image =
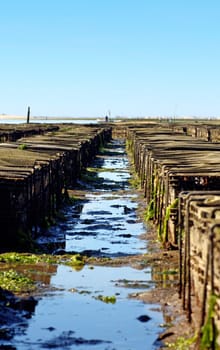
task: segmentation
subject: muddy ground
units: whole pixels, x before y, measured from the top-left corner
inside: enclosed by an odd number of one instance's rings
[[[152,288],[145,288],[147,290],[131,294],[130,297],[151,304],[158,304],[163,314],[164,318],[163,332],[158,336],[158,340],[161,340],[163,345],[159,345],[158,349],[164,349],[168,347],[168,344],[173,344],[171,348],[178,349],[177,345],[180,338],[187,339],[193,337],[195,333],[195,323],[189,324],[187,320],[187,316],[182,307],[182,301],[179,297],[178,290],[178,250],[164,249],[158,241],[153,227],[139,238],[148,241],[148,250],[145,254],[132,256],[126,256],[109,259],[93,256],[85,258],[85,263],[90,265],[115,266],[129,266],[138,269],[143,269],[149,266],[152,270],[152,281],[156,286]],[[19,295],[19,293],[15,296],[8,292],[2,292],[0,296],[0,315],[1,323],[9,326],[17,320],[28,319],[34,311],[36,303],[35,297],[43,291],[40,288],[36,291]],[[139,199],[139,215],[143,220],[143,214],[145,206],[144,200]],[[2,330],[0,336],[2,338],[9,338],[14,335],[9,332]],[[193,345],[186,349],[195,349],[195,345]],[[194,320],[198,324],[199,320],[194,316]],[[75,195],[80,196],[79,192]],[[48,284],[48,293],[50,292]]]
[[[172,348],[176,350],[179,349],[195,349],[195,345],[186,347],[177,347],[178,342],[181,338],[185,340],[194,336],[195,332],[194,324],[189,324],[187,320],[187,316],[184,312],[182,306],[182,302],[179,298],[178,291],[178,251],[169,247],[163,248],[157,238],[157,234],[154,227],[147,225],[147,231],[139,237],[147,242],[147,249],[144,254],[136,255],[125,255],[112,258],[105,258],[91,254],[91,256],[83,257],[83,262],[90,265],[115,266],[129,266],[140,270],[150,266],[152,273],[152,286],[144,291],[131,293],[130,298],[140,300],[149,304],[158,304],[163,314],[165,323],[161,328],[161,333],[158,337],[158,349]],[[35,309],[37,298],[41,293],[45,293],[45,289],[40,284],[39,289],[22,294],[16,293],[16,296],[0,290],[0,326],[3,324],[10,326],[17,320],[24,320],[30,318]],[[146,204],[141,191],[134,189],[134,193],[138,194],[138,198],[134,200],[138,202],[138,208],[137,213],[140,221],[144,221],[144,212],[146,208]],[[14,333],[19,331],[6,326],[4,334],[4,329],[0,330],[0,339],[13,337]],[[70,196],[83,201],[85,197],[86,190],[78,190],[71,190]],[[65,251],[60,251],[59,256],[53,255],[53,259],[57,259],[57,264],[59,264],[59,258],[68,259],[68,253],[65,257]],[[47,276],[45,274],[45,283],[47,286],[46,292],[50,293],[50,285],[46,280]],[[49,263],[46,267],[50,273],[55,266]],[[194,316],[195,322],[199,321]],[[12,346],[7,349],[14,349]],[[2,261],[0,266],[2,269]]]
[[[129,266],[138,269],[143,269],[147,267],[151,268],[153,272],[152,282],[155,283],[155,288],[146,289],[146,291],[130,295],[130,297],[151,304],[158,304],[163,314],[165,323],[165,330],[157,337],[161,344],[157,349],[165,349],[169,348],[178,349],[197,349],[195,342],[191,345],[184,345],[182,348],[179,344],[184,343],[188,339],[194,338],[199,324],[199,317],[195,314],[192,315],[192,323],[188,322],[187,314],[183,309],[182,300],[179,296],[179,283],[178,279],[179,261],[179,251],[173,247],[169,246],[164,248],[158,240],[155,228],[152,224],[148,223],[148,229],[145,234],[141,235],[140,238],[147,241],[148,250],[146,254],[133,256],[117,257],[113,259],[105,259],[92,257],[87,259],[88,264],[107,266]],[[144,213],[146,209],[146,204],[141,191],[137,199],[138,203],[138,215],[140,220],[144,221]],[[83,194],[76,190],[75,195],[82,199]],[[139,191],[135,189],[136,195]],[[197,310],[194,304],[193,309]],[[192,298],[192,303],[196,302]]]
[[[160,267],[164,270],[177,272],[175,283],[166,283],[162,286],[161,283],[156,283],[155,288],[139,294],[135,297],[147,303],[158,303],[160,306],[163,313],[167,328],[164,332],[159,335],[159,339],[161,339],[163,345],[159,349],[164,349],[168,347],[168,343],[173,349],[177,349],[182,340],[191,339],[195,337],[196,331],[199,327],[200,320],[196,312],[192,316],[192,322],[189,324],[187,314],[183,309],[183,303],[179,293],[179,282],[178,278],[179,264],[179,251],[170,246],[166,248],[162,247],[161,243],[157,239],[157,234],[152,224],[151,229],[146,233],[145,238],[148,242],[148,253],[147,255],[149,264],[152,269]],[[139,216],[143,219],[144,215],[143,215],[146,204],[139,198]],[[197,347],[194,341],[193,344],[182,348],[184,349],[196,349]],[[195,301],[192,296],[193,309],[196,310]],[[181,344],[178,348],[182,349]]]
[[[198,325],[199,320],[194,314],[192,323],[188,323],[187,315],[182,306],[182,299],[179,298],[179,290],[178,277],[175,273],[173,281],[172,276],[163,281],[155,274],[155,288],[138,293],[134,293],[129,297],[151,304],[158,304],[163,314],[165,323],[165,330],[158,337],[162,345],[159,345],[158,349],[166,349],[170,347],[177,350],[179,342],[180,344],[183,338],[184,341],[195,336],[195,329]],[[125,265],[133,267],[137,269],[142,269],[148,267],[161,271],[178,271],[178,250],[174,250],[164,249],[157,240],[156,234],[152,228],[149,232],[142,236],[142,239],[147,239],[148,243],[148,253],[143,255],[131,256],[119,258],[114,258],[114,260],[106,261],[102,261],[102,259],[88,259],[88,263],[92,262],[93,264],[102,265],[121,266]],[[179,349],[195,349],[197,345],[193,344],[193,345]]]
[[[164,349],[168,347],[175,349],[195,349],[195,344],[186,348],[176,347],[181,338],[186,339],[193,337],[195,333],[195,324],[189,324],[187,320],[187,316],[182,307],[182,302],[178,294],[178,250],[163,249],[157,239],[156,234],[152,227],[151,229],[140,237],[140,238],[148,241],[148,252],[142,255],[118,257],[111,259],[102,258],[93,256],[85,258],[85,263],[90,265],[115,266],[129,266],[138,269],[142,269],[148,267],[152,268],[152,281],[156,287],[139,292],[131,294],[130,297],[150,304],[158,304],[163,314],[164,318],[163,332],[159,334],[158,339],[162,345],[158,345],[158,349]],[[30,318],[36,304],[35,296],[42,292],[40,289],[33,293],[31,292],[24,295],[19,295],[19,292],[15,298],[11,293],[3,293],[0,297],[0,316],[2,323],[6,325],[12,324],[17,320],[26,319]],[[0,338],[10,338],[14,333],[1,331]],[[143,217],[144,204],[140,199],[139,204],[139,216]],[[197,323],[199,321],[194,317]],[[166,271],[170,272],[166,275]],[[50,291],[48,286],[48,293]],[[5,307],[6,305],[11,307]]]
[[[139,238],[148,241],[147,245],[148,249],[147,253],[142,255],[118,257],[110,260],[92,257],[87,259],[88,264],[107,266],[129,266],[138,269],[143,269],[147,267],[151,268],[153,272],[152,277],[155,284],[155,288],[146,289],[146,291],[130,295],[130,297],[151,304],[158,304],[163,314],[165,323],[165,330],[159,335],[158,340],[161,340],[162,345],[157,349],[166,349],[170,347],[176,350],[178,349],[178,344],[183,340],[191,339],[195,336],[199,323],[199,317],[195,314],[191,315],[193,320],[190,324],[188,321],[187,314],[183,309],[182,300],[179,296],[179,283],[178,279],[179,261],[179,251],[171,246],[163,247],[157,238],[157,233],[154,226],[148,222],[148,230]],[[138,201],[138,207],[137,214],[141,221],[144,221],[144,215],[146,208],[146,203],[141,192],[135,188],[134,192],[139,195],[136,200]],[[76,191],[70,194],[83,199],[84,193],[80,191]],[[181,349],[196,349],[195,342],[191,345],[187,345]],[[197,310],[194,304],[193,309]],[[194,303],[196,302],[192,299]]]

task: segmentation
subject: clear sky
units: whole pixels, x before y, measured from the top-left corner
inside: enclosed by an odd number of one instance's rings
[[[113,116],[141,117],[146,116],[211,116],[220,117],[220,0],[214,0],[4,0],[0,0],[0,63],[1,67],[0,102],[0,113],[25,115],[29,105],[34,116],[43,116],[104,117],[108,112]]]

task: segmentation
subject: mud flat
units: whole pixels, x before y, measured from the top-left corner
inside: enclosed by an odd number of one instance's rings
[[[61,211],[62,216],[57,223],[46,230],[37,240],[39,250],[45,254],[28,254],[8,253],[0,255],[0,271],[10,274],[20,272],[24,276],[33,281],[32,289],[26,285],[26,289],[34,298],[31,311],[25,313],[30,319],[17,320],[13,325],[14,332],[11,332],[10,323],[5,328],[4,333],[5,337],[2,341],[2,346],[10,346],[18,349],[37,349],[46,348],[73,349],[80,345],[85,349],[141,349],[147,346],[151,349],[157,349],[159,342],[158,335],[164,327],[162,315],[157,304],[153,303],[148,304],[138,300],[137,296],[143,291],[155,287],[147,257],[146,229],[138,213],[138,194],[130,185],[130,171],[123,141],[113,140],[105,146],[90,165],[82,173],[80,178],[74,188],[68,190],[72,203],[66,204]],[[22,291],[25,293],[25,284]],[[31,303],[28,296],[27,302]]]
[[[166,122],[147,121],[139,124],[130,122],[105,125],[88,129],[67,126],[61,132],[20,139],[15,143],[2,144],[2,191],[5,204],[1,209],[10,219],[4,227],[8,237],[12,229],[7,230],[14,218],[23,217],[16,204],[23,198],[16,195],[22,181],[33,172],[38,175],[38,186],[32,192],[28,184],[22,190],[28,198],[36,192],[38,196],[31,207],[21,206],[25,213],[34,207],[38,214],[31,217],[31,227],[22,224],[22,232],[31,232],[35,239],[39,235],[44,222],[38,218],[46,218],[50,222],[57,209],[61,207],[63,195],[67,192],[78,200],[63,214],[66,220],[42,236],[38,241],[44,253],[53,252],[55,269],[53,283],[48,289],[49,294],[55,287],[55,301],[60,288],[77,294],[92,295],[95,300],[112,302],[119,292],[124,295],[118,288],[129,286],[129,295],[132,300],[140,300],[153,305],[144,312],[137,314],[140,324],[151,325],[145,329],[150,333],[155,324],[157,334],[152,337],[152,349],[161,347],[160,339],[172,349],[219,349],[219,294],[219,251],[220,167],[219,125],[205,121],[200,123]],[[114,186],[125,175],[125,189],[127,175],[122,172],[105,180],[105,167],[100,171],[89,168],[83,182],[82,170],[86,168],[97,153],[96,149],[111,139],[111,134],[117,139],[126,139],[130,156],[133,161],[140,185],[139,192],[141,199],[142,214],[148,222],[148,231],[142,235],[148,242],[144,247],[135,236],[134,232],[139,232],[133,206],[117,203],[123,193],[114,194]],[[77,337],[71,332],[63,330],[61,334],[56,333],[49,343],[44,339],[40,344],[49,347],[56,344],[62,348],[66,341],[70,341],[70,348],[80,342],[89,348],[92,344],[101,348],[112,349],[112,339],[86,336],[83,332]],[[100,270],[95,266],[101,266],[105,269],[129,266],[145,274],[143,278],[127,275],[129,269],[124,272],[127,278],[114,277],[114,289],[106,274],[110,271],[114,274],[115,270]],[[95,289],[80,285],[85,276],[94,280],[103,274],[107,276],[106,287],[100,294],[96,294]],[[68,262],[75,266],[76,262],[80,265],[89,264],[81,275],[72,276],[72,282],[81,276],[77,285],[67,283],[70,276],[66,267],[58,267]],[[16,185],[10,199],[13,211],[7,210],[7,197],[11,176],[12,166],[16,171]],[[154,320],[153,314],[159,307],[158,302],[164,313],[162,319],[148,323],[149,319]],[[135,344],[145,345],[140,340],[146,339],[135,330]],[[127,217],[126,222],[129,231],[122,229],[121,216]],[[81,177],[81,188],[75,188],[76,180]],[[29,248],[31,242],[25,234],[24,241]],[[94,145],[88,130],[97,137]],[[32,335],[28,335],[27,347],[31,343]],[[16,151],[15,157],[10,157],[10,150]],[[93,269],[99,272],[91,277],[90,273]],[[112,162],[107,172],[111,174],[110,168],[116,166]],[[52,200],[48,201],[50,191],[53,193]],[[109,188],[114,195],[104,193]],[[55,178],[49,178],[55,169]],[[72,166],[77,158],[78,167]],[[113,229],[112,216],[117,229]],[[161,331],[157,328],[160,321],[162,326]],[[27,166],[22,166],[26,156]],[[62,157],[62,166],[57,166]],[[52,330],[51,324],[45,329]],[[47,191],[42,191],[42,183]],[[110,198],[114,201],[109,207]],[[39,209],[38,203],[44,203]],[[106,293],[112,291],[112,296]],[[18,247],[19,240],[14,246]]]

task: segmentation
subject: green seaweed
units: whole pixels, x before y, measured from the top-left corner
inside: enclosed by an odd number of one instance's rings
[[[154,200],[152,199],[149,203],[146,210],[144,214],[144,219],[147,221],[149,221],[153,219],[154,217]]]
[[[141,187],[141,180],[137,173],[135,171],[132,175],[132,176],[129,181],[130,185],[134,188],[136,189],[140,189]]]
[[[99,300],[103,302],[108,303],[115,304],[116,302],[116,297],[114,295],[110,296],[97,295],[99,296],[95,297],[96,300]]]
[[[178,274],[178,270],[176,269],[169,269],[171,270],[167,269],[169,270],[165,270],[161,273],[164,275],[174,275]]]
[[[29,264],[46,263],[53,263],[51,264],[57,263],[60,258],[50,255],[43,254],[39,255],[35,254],[23,253],[12,252],[8,253],[4,253],[0,254],[0,263],[11,264],[26,264],[31,265]]]
[[[168,238],[168,224],[170,217],[170,210],[176,208],[177,208],[179,200],[177,197],[166,209],[166,211],[163,222],[162,229],[162,230],[158,232],[159,236],[159,238],[163,243],[167,242]]]
[[[78,254],[73,254],[75,255],[72,255],[70,259],[66,264],[73,267],[78,269],[79,267],[79,269],[83,268],[85,264],[84,257],[82,255]]]
[[[167,348],[173,349],[176,350],[189,350],[190,346],[196,343],[197,339],[197,334],[193,335],[195,336],[189,338],[181,337],[178,338],[175,343],[167,343],[165,344]]]
[[[28,292],[33,291],[37,288],[36,287],[35,283],[31,279],[20,273],[19,273],[12,269],[11,269],[4,271],[0,271],[0,284],[3,289],[13,292]]]
[[[206,322],[202,328],[201,333],[202,333],[201,342],[200,346],[201,350],[206,350],[213,349],[213,345],[215,350],[219,350],[220,348],[220,347],[217,343],[217,338],[219,333],[215,323],[214,320],[215,312],[215,308],[217,301],[218,298],[219,300],[219,296],[212,294],[209,299],[209,304]]]
[[[25,144],[20,144],[18,147],[19,150],[26,150],[27,149],[27,145]]]
[[[156,172],[155,172],[153,176],[154,179],[152,181],[152,188],[151,199],[147,207],[147,209],[145,213],[145,220],[148,221],[149,221],[155,218],[158,218],[160,207],[158,204],[158,197],[159,199],[162,193],[161,190],[161,184],[157,175]]]

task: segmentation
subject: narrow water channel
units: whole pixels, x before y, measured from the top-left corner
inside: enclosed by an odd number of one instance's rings
[[[151,282],[151,270],[148,268],[140,270],[127,266],[116,267],[98,266],[85,266],[80,269],[75,269],[60,264],[50,279],[50,291],[40,297],[34,313],[28,321],[28,326],[21,329],[9,344],[18,350],[57,349],[72,350],[78,348],[84,350],[90,349],[99,350],[151,350],[159,348],[156,340],[161,329],[159,325],[163,323],[163,316],[158,310],[158,305],[151,305],[129,298],[129,294],[150,288]],[[54,253],[83,253],[89,256],[104,257],[111,258],[146,253],[147,249],[147,242],[139,237],[146,231],[146,227],[139,219],[136,212],[137,207],[136,196],[129,184],[130,177],[128,160],[123,141],[113,140],[96,159],[87,173],[87,179],[81,179],[78,192],[82,195],[80,200],[76,201],[65,209],[63,214],[65,219],[49,230],[46,236],[39,240],[39,244],[53,247]],[[101,296],[109,296],[108,302],[104,302]]]

